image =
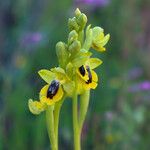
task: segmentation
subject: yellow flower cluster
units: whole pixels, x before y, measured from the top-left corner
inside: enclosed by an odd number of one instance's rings
[[[92,58],[92,53],[90,52],[90,48],[94,49],[100,52],[106,51],[105,46],[109,39],[111,35],[104,35],[104,30],[100,27],[96,27],[92,28],[90,24],[86,27],[87,22],[87,18],[85,14],[81,13],[79,9],[76,9],[74,17],[68,20],[68,26],[70,31],[68,36],[68,40],[66,43],[61,41],[56,44],[56,52],[58,59],[59,64],[58,67],[53,68],[49,70],[43,69],[38,72],[40,76],[46,83],[46,84],[41,90],[39,94],[39,101],[34,101],[31,99],[29,99],[28,103],[30,111],[34,114],[39,114],[43,111],[49,106],[54,104],[62,99],[62,98],[67,96],[72,97],[75,90],[77,90],[77,94],[82,94],[84,91],[96,88],[98,83],[98,77],[96,73],[93,69],[99,66],[103,62],[97,58]]]

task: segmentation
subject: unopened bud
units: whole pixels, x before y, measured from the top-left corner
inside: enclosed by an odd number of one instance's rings
[[[74,30],[78,31],[79,30],[79,26],[76,21],[76,18],[75,17],[71,18],[73,19],[69,18],[68,23],[69,30]]]
[[[86,15],[82,13],[78,18],[77,16],[77,22],[80,27],[80,30],[83,30],[86,25],[87,21],[87,16]]]
[[[59,62],[60,65],[63,69],[67,63],[69,55],[68,50],[67,52],[66,44],[62,42],[58,42],[56,45],[56,52]]]
[[[72,42],[78,39],[78,33],[74,30],[73,30],[69,33],[68,42],[69,46]]]
[[[70,53],[75,54],[80,51],[81,47],[81,43],[77,40],[75,40],[69,47],[69,49]]]
[[[78,7],[75,11],[75,15],[77,18],[80,14],[81,16],[81,12]]]

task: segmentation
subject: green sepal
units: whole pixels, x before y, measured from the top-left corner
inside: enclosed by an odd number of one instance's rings
[[[92,54],[92,53],[85,51],[87,50],[81,49],[80,52],[77,53],[72,59],[72,64],[76,67],[78,68],[79,67],[83,65],[84,63],[85,65],[85,63],[89,58]]]
[[[102,39],[99,43],[102,45],[100,46],[105,46],[110,38],[110,34],[108,34],[104,36],[103,41]]]
[[[49,84],[50,84],[53,79],[54,81],[55,75],[55,74],[49,70],[43,69],[39,71],[38,72],[38,73],[43,80]]]
[[[102,60],[101,60],[97,58],[90,58],[88,61],[90,68],[90,69],[94,69],[98,67],[98,66],[102,64]]]
[[[52,68],[51,71],[55,73],[55,78],[59,80],[61,83],[62,84],[66,82],[68,80],[69,80],[68,76],[67,75],[64,70],[65,69],[63,69],[59,67],[54,67],[56,68]]]
[[[93,33],[93,37],[94,39],[99,38],[99,35],[104,32],[104,29],[100,27],[97,26],[92,29]]]

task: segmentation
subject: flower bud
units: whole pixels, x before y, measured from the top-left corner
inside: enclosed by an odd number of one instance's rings
[[[66,67],[66,72],[69,77],[72,78],[73,72],[73,68],[74,70],[72,63],[69,62]]]
[[[66,65],[68,60],[69,54],[67,50],[67,48],[66,44],[62,42],[58,42],[56,45],[56,52],[60,66],[63,68],[65,68]]]
[[[69,33],[68,42],[69,45],[74,41],[78,39],[78,35],[76,31],[74,30],[73,30]]]
[[[76,19],[79,26],[80,26],[80,30],[83,30],[86,25],[87,21],[87,16],[86,15],[82,13],[83,14],[79,15],[80,16],[76,18],[78,19]]]
[[[80,14],[81,16],[81,12],[78,7],[75,11],[75,15],[77,18]]]
[[[70,53],[75,54],[80,51],[81,47],[81,43],[77,40],[75,40],[69,47],[69,49]]]
[[[79,30],[79,26],[76,21],[76,18],[74,16],[73,18],[69,18],[68,22],[68,26],[70,31],[73,30],[79,31],[77,30]]]

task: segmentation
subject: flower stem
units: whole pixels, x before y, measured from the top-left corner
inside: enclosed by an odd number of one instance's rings
[[[80,96],[80,109],[79,124],[79,130],[80,134],[81,134],[83,126],[83,122],[84,123],[88,108],[89,104],[90,92],[90,90],[86,91]]]
[[[76,91],[73,97],[73,103],[72,101],[73,107],[73,123],[74,137],[74,149],[76,150],[80,150],[81,149],[80,142],[80,137],[78,125],[78,103],[77,94]]]
[[[54,117],[53,112],[54,110],[54,106],[48,106],[47,110],[46,111],[46,119],[47,129],[50,141],[51,145],[51,149],[54,150],[58,150],[57,144],[55,136],[54,127]]]
[[[61,107],[64,101],[65,97],[63,97],[63,99],[55,104],[54,113],[54,129],[57,146],[57,150],[58,148],[58,133],[59,119]]]

